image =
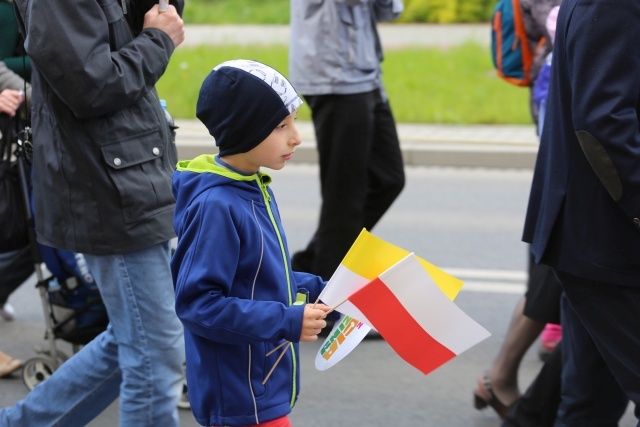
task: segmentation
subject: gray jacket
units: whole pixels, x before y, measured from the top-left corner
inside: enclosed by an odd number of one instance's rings
[[[25,48],[32,61],[32,123],[34,146],[33,174],[36,233],[39,243],[78,252],[96,254],[116,254],[141,249],[173,237],[172,218],[174,201],[171,190],[171,177],[177,160],[176,153],[154,86],[165,70],[175,46],[169,36],[158,29],[146,29],[134,38],[123,11],[123,4],[132,10],[130,0],[75,0],[72,5],[48,0],[14,0],[22,33],[26,34]]]
[[[17,74],[7,67],[3,61],[0,61],[0,92],[6,89],[19,90],[24,90],[25,86],[24,80]],[[30,85],[27,82],[26,86],[28,95],[30,92]]]
[[[291,10],[290,29],[291,34],[289,63],[290,79],[298,92],[304,95],[347,94],[368,92],[381,86],[381,72],[380,63],[383,59],[382,50],[377,29],[377,22],[389,21],[397,17],[402,9],[402,0],[291,0]]]

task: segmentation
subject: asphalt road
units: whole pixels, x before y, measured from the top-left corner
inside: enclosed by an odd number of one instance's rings
[[[465,284],[455,303],[491,332],[492,336],[430,374],[425,376],[399,358],[382,339],[365,340],[346,358],[328,371],[317,372],[312,364],[321,342],[302,345],[302,386],[300,398],[290,417],[296,427],[335,426],[339,427],[382,426],[413,427],[418,426],[487,427],[500,425],[497,417],[491,410],[477,411],[472,406],[472,392],[478,376],[490,363],[502,341],[513,308],[524,290],[526,246],[519,240],[531,176],[531,170],[502,170],[412,167],[407,169],[407,188],[373,233],[393,243],[410,250],[464,280]],[[273,174],[273,186],[281,211],[291,250],[299,249],[306,243],[314,230],[319,203],[316,165],[293,164]],[[10,300],[19,312],[15,322],[0,321],[0,348],[13,356],[27,359],[35,355],[34,347],[46,345],[43,339],[44,323],[40,300],[31,283],[25,283]],[[19,375],[0,380],[0,406],[9,405],[26,395],[27,391]],[[520,369],[520,384],[525,387],[541,366],[535,345],[526,356]],[[89,425],[93,427],[117,427],[117,402]],[[197,426],[189,410],[180,412],[181,426]],[[636,426],[632,414],[627,412],[620,427]]]

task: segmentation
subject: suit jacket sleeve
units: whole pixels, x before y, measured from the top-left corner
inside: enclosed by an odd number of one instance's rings
[[[634,0],[597,0],[588,2],[578,2],[574,10],[566,12],[571,14],[566,29],[558,27],[558,31],[566,31],[566,49],[563,53],[567,59],[572,85],[573,124],[582,150],[594,171],[609,193],[631,219],[640,217],[640,125],[639,121],[640,89],[640,15],[640,3]]]

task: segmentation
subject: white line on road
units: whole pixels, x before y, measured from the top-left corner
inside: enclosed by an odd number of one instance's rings
[[[465,282],[462,288],[463,292],[493,293],[523,295],[526,290],[526,286],[523,284],[510,284],[490,282],[470,281],[472,282]]]
[[[479,269],[453,268],[442,267],[441,269],[450,274],[462,280],[467,279],[485,279],[503,281],[513,281],[524,282],[527,278],[527,273],[523,271],[505,270]]]
[[[522,271],[506,270],[476,269],[454,268],[442,268],[442,270],[463,281],[462,291],[468,292],[487,293],[514,294],[523,295],[526,290],[527,273]]]

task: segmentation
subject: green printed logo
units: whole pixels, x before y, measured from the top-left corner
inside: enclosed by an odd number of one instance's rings
[[[324,359],[328,360],[335,354],[339,347],[345,340],[348,335],[355,330],[361,327],[363,323],[346,315],[338,326],[328,338],[320,350],[320,353]]]

